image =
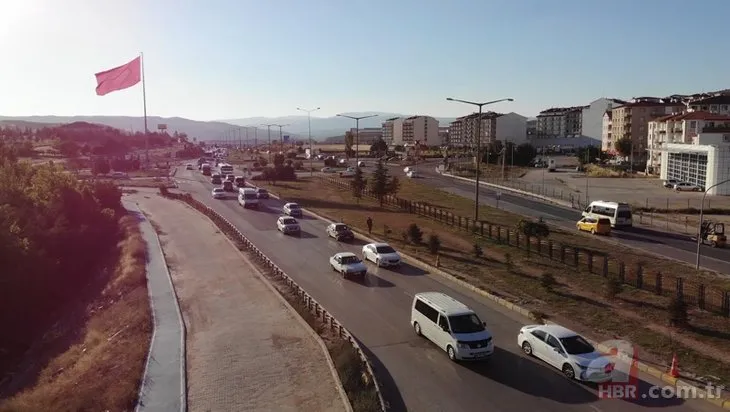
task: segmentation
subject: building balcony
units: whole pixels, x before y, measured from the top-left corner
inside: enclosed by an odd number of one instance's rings
[[[702,132],[705,133],[730,133],[730,125],[716,125],[714,126],[706,126],[702,128]]]

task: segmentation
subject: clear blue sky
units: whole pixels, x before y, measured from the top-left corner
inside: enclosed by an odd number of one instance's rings
[[[628,0],[601,1],[589,0],[450,0],[308,0],[146,0],[109,1],[89,0],[0,0],[0,54],[0,115],[142,115],[141,86],[99,97],[95,95],[94,73],[122,64],[144,51],[148,115],[177,116],[201,120],[297,114],[296,106],[322,106],[321,117],[342,112],[381,111],[455,117],[471,111],[469,107],[444,101],[447,96],[484,101],[513,96],[516,102],[497,105],[493,109],[532,116],[547,107],[585,104],[601,96],[625,98],[642,95],[662,95],[716,90],[730,87],[727,23],[730,12],[730,1]]]

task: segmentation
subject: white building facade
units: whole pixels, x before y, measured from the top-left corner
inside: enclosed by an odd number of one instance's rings
[[[382,137],[385,142],[390,146],[399,145],[403,145],[403,137],[402,133],[403,129],[403,119],[398,117],[394,117],[396,118],[391,118],[382,123]]]
[[[411,116],[402,121],[402,145],[412,145],[417,142],[421,145],[432,146],[440,145],[441,140],[439,134],[439,121],[430,116]]]
[[[513,112],[496,117],[496,129],[494,133],[494,139],[501,141],[504,143],[509,142],[519,145],[523,143],[527,142],[527,117],[526,117]]]

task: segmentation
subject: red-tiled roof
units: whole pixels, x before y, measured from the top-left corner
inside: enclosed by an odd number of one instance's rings
[[[614,107],[611,109],[615,110],[620,108],[629,107],[633,108],[634,107],[670,107],[674,106],[679,107],[685,107],[685,105],[681,103],[671,102],[662,102],[642,101],[637,102],[633,102]]]
[[[653,121],[657,122],[674,121],[694,120],[715,121],[725,121],[730,122],[730,115],[724,115],[701,111],[694,111],[696,112],[691,112],[669,115],[654,119]]]

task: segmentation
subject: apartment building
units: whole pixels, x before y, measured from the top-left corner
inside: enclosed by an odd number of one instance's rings
[[[658,118],[669,115],[683,112],[686,108],[685,104],[680,101],[649,97],[643,97],[641,98],[635,98],[632,102],[612,108],[611,113],[611,142],[615,145],[616,142],[625,138],[630,138],[633,143],[633,156],[635,160],[642,161],[647,158],[648,123]]]
[[[602,118],[601,151],[606,152],[610,154],[615,154],[614,142],[612,132],[612,110],[607,110],[604,114]]]
[[[527,140],[531,142],[531,141],[535,139],[537,130],[537,119],[531,119],[526,121],[526,130]]]
[[[402,136],[403,124],[403,119],[399,117],[396,117],[388,119],[382,123],[382,137],[388,146],[401,145],[403,140]]]
[[[518,144],[524,143],[527,139],[527,118],[516,113],[503,114],[494,112],[486,112],[481,114],[480,133],[479,131],[481,145],[486,145],[499,140],[504,142],[508,141]],[[458,118],[449,125],[449,133],[450,145],[456,147],[472,147],[476,141],[477,131],[476,131],[479,120],[479,113],[475,113]]]
[[[448,145],[450,140],[449,135],[449,127],[447,126],[439,126],[439,141],[438,145],[441,146]]]
[[[584,106],[551,108],[543,111],[537,116],[537,123],[534,138],[531,139],[534,146],[541,150],[565,151],[581,147],[601,145],[604,127],[603,120],[606,111],[618,105],[627,103],[619,99],[609,98],[599,98]]]
[[[356,128],[351,128],[349,132],[354,136],[358,138],[360,144],[370,144],[376,140],[383,137],[383,128],[360,128],[359,130]]]
[[[688,111],[700,111],[718,114],[730,114],[730,95],[724,94],[714,96],[706,97],[694,100],[688,103]]]
[[[435,145],[440,145],[439,132],[439,121],[430,116],[422,116],[418,115],[403,119],[402,126],[402,142],[394,144],[413,145],[417,143],[428,146]]]
[[[730,115],[697,111],[665,116],[648,123],[648,132],[649,157],[647,171],[660,174],[661,179],[673,179],[694,184],[704,188],[711,188],[707,193],[711,195],[730,195],[730,182],[720,183],[730,179]]]

